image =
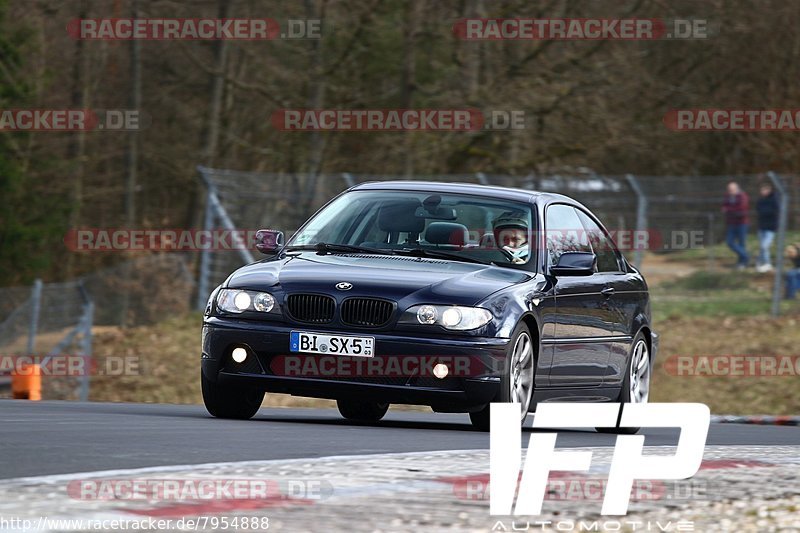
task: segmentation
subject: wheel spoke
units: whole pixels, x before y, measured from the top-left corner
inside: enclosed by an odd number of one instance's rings
[[[514,353],[514,359],[518,367],[524,363],[527,353],[529,349],[529,342],[526,337],[520,337],[515,346]]]
[[[520,355],[518,361],[520,366],[526,366],[531,354],[530,346],[528,345],[525,349]]]
[[[629,373],[629,381],[630,401],[636,403],[642,403],[647,401],[649,390],[649,380],[650,376],[649,359],[649,355],[645,341],[641,340],[635,346],[631,358],[631,365]]]
[[[637,368],[641,369],[646,367],[648,365],[648,361],[647,354],[645,353],[640,353]]]
[[[526,332],[518,336],[511,352],[509,375],[509,401],[520,406],[521,416],[523,420],[527,414],[527,410],[532,390],[533,378],[533,361],[534,357],[531,339]]]

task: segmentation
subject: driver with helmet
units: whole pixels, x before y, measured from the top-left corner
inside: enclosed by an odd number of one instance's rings
[[[519,264],[527,262],[529,256],[528,233],[528,224],[527,217],[522,213],[509,211],[502,214],[492,222],[494,236],[497,246],[508,258],[512,263]]]

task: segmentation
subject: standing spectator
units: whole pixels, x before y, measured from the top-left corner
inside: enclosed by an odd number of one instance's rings
[[[749,219],[748,211],[749,207],[749,199],[746,193],[740,189],[738,183],[734,182],[730,182],[727,186],[727,193],[724,200],[722,210],[725,215],[726,221],[726,242],[729,247],[738,257],[736,268],[743,271],[747,266],[749,262],[749,257],[746,248],[746,242]]]
[[[771,184],[765,181],[760,187],[760,196],[757,202],[756,207],[758,222],[759,255],[756,269],[759,272],[768,272],[772,270],[771,259],[771,246],[774,239],[778,224],[779,202]]]
[[[800,290],[800,243],[791,245],[787,246],[784,253],[785,257],[792,261],[793,268],[786,272],[786,299],[794,299],[797,291]]]

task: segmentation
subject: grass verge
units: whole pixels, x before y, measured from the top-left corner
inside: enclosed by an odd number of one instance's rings
[[[651,401],[686,401],[707,403],[715,413],[753,414],[800,414],[800,390],[797,377],[726,378],[684,377],[671,375],[664,369],[664,362],[673,355],[800,355],[800,301],[782,302],[783,317],[776,319],[769,317],[772,275],[726,270],[706,270],[702,256],[692,258],[689,250],[679,263],[674,262],[678,254],[667,256],[648,256],[643,271],[650,281],[655,326],[661,335],[661,349],[655,365]],[[182,403],[201,403],[199,372],[200,313],[192,313],[173,318],[156,325],[124,330],[116,327],[100,327],[95,329],[94,352],[102,369],[102,359],[111,356],[138,357],[138,375],[92,377],[90,399],[97,401]],[[268,394],[263,405],[286,407],[335,407],[332,401]]]

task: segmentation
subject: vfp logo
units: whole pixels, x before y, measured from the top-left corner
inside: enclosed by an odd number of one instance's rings
[[[620,404],[616,403],[540,403],[537,408],[533,423],[534,428],[656,427],[681,429],[675,454],[667,456],[643,456],[644,435],[618,435],[616,441],[601,511],[602,515],[626,515],[634,479],[682,480],[691,477],[698,471],[701,464],[710,422],[710,411],[706,405],[695,403]],[[492,403],[491,407],[490,462],[490,515],[507,515],[518,515],[537,515],[541,512],[550,471],[589,471],[592,459],[592,451],[555,451],[557,433],[536,433],[531,435],[524,466],[520,479],[521,447],[521,429],[519,421],[519,405],[513,404]],[[519,487],[515,506],[513,502],[519,478]]]

